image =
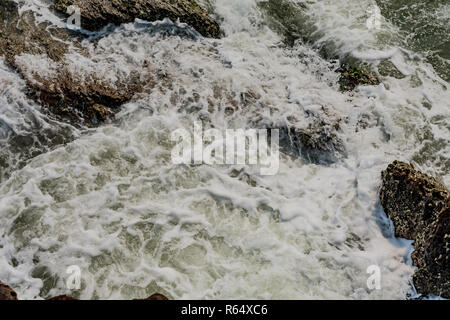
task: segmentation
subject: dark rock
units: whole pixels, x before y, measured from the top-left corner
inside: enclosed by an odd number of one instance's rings
[[[147,298],[143,299],[133,299],[136,300],[170,300],[167,297],[161,294],[157,293],[154,294]]]
[[[413,240],[415,249],[412,255],[413,264],[418,267],[413,278],[417,291],[423,294],[432,294],[444,297],[450,298],[450,266],[449,262],[450,252],[450,191],[435,179],[414,169],[411,165],[402,162],[396,161],[381,173],[383,182],[380,193],[380,200],[385,212],[393,221],[396,236]]]
[[[419,233],[423,232],[424,228],[436,219],[437,215],[445,206],[450,194],[446,187],[441,184],[434,179],[416,170],[411,165],[397,161],[388,166],[387,170],[382,172],[383,185],[382,186],[380,196],[381,203],[386,213],[391,219],[395,226],[395,236],[409,239],[416,239]]]
[[[344,64],[336,71],[340,73],[339,84],[341,91],[350,91],[354,90],[357,86],[362,85],[376,85],[380,84],[380,81],[375,74],[370,71],[368,67],[362,66],[355,66]]]
[[[168,18],[174,21],[178,20],[191,26],[206,37],[220,38],[221,33],[220,28],[216,21],[210,17],[207,11],[203,9],[193,0],[111,0],[107,1],[101,0],[55,0],[55,6],[57,10],[66,13],[68,7],[72,5],[79,6],[81,13],[81,26],[88,30],[98,30],[104,27],[110,23],[118,25],[119,24],[132,22],[137,18],[150,21],[162,20]]]
[[[18,300],[18,297],[16,292],[9,286],[5,284],[0,281],[0,300]]]
[[[45,107],[53,113],[64,119],[74,122],[82,121],[86,124],[91,125],[97,125],[109,119],[113,119],[115,111],[123,104],[129,101],[134,95],[142,90],[142,85],[139,79],[138,75],[131,75],[125,79],[121,79],[115,83],[110,83],[104,80],[96,78],[96,75],[86,75],[82,78],[72,73],[63,67],[58,71],[56,75],[47,78],[34,74],[23,73],[28,85],[31,90],[30,96],[38,101]]]
[[[49,300],[66,301],[72,301],[79,300],[66,295],[61,295],[59,296],[58,296],[48,299]]]

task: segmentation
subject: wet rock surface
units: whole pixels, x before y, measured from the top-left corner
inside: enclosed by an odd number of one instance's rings
[[[82,77],[62,67],[56,74],[49,77],[42,77],[37,74],[32,74],[24,73],[31,91],[30,93],[31,97],[38,101],[51,112],[59,117],[72,123],[83,122],[87,125],[97,125],[114,118],[115,111],[117,111],[121,105],[131,100],[135,94],[142,90],[142,85],[137,74],[112,82],[97,78],[94,74]]]
[[[0,4],[0,55],[3,55],[8,63],[15,66],[15,57],[23,53],[34,54],[45,54],[53,60],[60,61],[68,49],[68,45],[63,40],[71,37],[76,40],[76,37],[67,30],[59,29],[47,29],[48,25],[44,23],[36,24],[33,13],[28,11],[19,16],[18,4],[11,0],[3,0]],[[61,41],[56,37],[61,36]]]
[[[412,165],[395,160],[382,174],[382,187],[380,193],[380,200],[385,212],[393,222],[396,236],[413,240],[415,249],[412,255],[413,264],[418,268],[413,277],[415,287],[420,294],[430,294],[450,298],[450,191],[435,179],[414,169]]]
[[[221,34],[220,28],[216,21],[209,16],[208,12],[203,9],[193,0],[112,0],[108,1],[100,0],[55,0],[55,8],[66,14],[68,6],[75,5],[80,8],[81,20],[81,26],[88,30],[98,30],[111,23],[115,25],[132,22],[137,18],[150,21],[163,20],[161,19],[168,18],[174,21],[178,20],[191,26],[205,37],[219,38]]]
[[[16,292],[9,286],[5,284],[0,281],[0,300],[18,300],[18,297]]]

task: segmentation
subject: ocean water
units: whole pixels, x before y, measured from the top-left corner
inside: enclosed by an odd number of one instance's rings
[[[83,299],[119,299],[142,298],[159,291],[173,299],[401,299],[417,295],[412,284],[411,241],[394,238],[392,225],[377,202],[381,171],[393,160],[413,161],[417,167],[450,185],[450,116],[448,24],[449,6],[443,1],[407,1],[331,0],[292,1],[288,0],[199,0],[219,22],[225,34],[221,40],[206,39],[185,25],[168,21],[152,23],[139,20],[102,33],[96,44],[86,39],[81,45],[91,54],[88,59],[72,48],[63,63],[80,77],[96,74],[112,81],[138,71],[149,82],[145,90],[123,106],[114,121],[96,128],[81,128],[57,121],[26,97],[25,81],[0,58],[0,279],[15,288],[22,299],[41,299],[67,293]],[[293,119],[297,128],[307,128],[319,119],[324,123],[339,122],[339,128],[331,132],[343,147],[330,162],[282,151],[278,174],[264,177],[251,165],[174,165],[171,160],[171,132],[182,127],[192,132],[195,121],[220,129],[284,126]],[[376,69],[388,60],[403,76],[382,76],[379,86],[360,86],[353,92],[340,92],[336,70],[344,59],[359,59]],[[17,0],[23,10],[34,10],[38,21],[48,21],[58,27],[65,23],[48,9],[48,0]],[[21,66],[50,76],[61,66],[43,56],[22,55],[16,59]],[[81,289],[72,291],[66,289],[67,267],[77,264],[81,271]],[[374,265],[381,269],[381,289],[369,289],[367,267]]]

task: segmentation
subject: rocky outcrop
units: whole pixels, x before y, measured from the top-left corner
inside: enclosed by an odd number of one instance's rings
[[[65,13],[70,5],[75,5],[80,8],[81,22],[81,26],[88,30],[98,30],[104,27],[110,23],[118,25],[119,24],[132,22],[137,18],[150,21],[163,20],[161,19],[168,18],[174,21],[178,20],[191,26],[205,37],[219,38],[221,34],[220,28],[216,21],[209,16],[208,12],[203,9],[193,0],[111,0],[107,1],[101,0],[55,0],[55,6],[57,10]]]
[[[385,212],[393,222],[396,236],[413,240],[415,249],[412,255],[413,264],[418,268],[413,277],[414,284],[418,292],[422,294],[433,294],[450,299],[450,191],[435,179],[414,169],[412,165],[395,160],[382,174],[382,185],[380,193],[380,200]]]
[[[0,281],[0,300],[18,300],[18,297],[16,292],[9,286],[5,284]]]

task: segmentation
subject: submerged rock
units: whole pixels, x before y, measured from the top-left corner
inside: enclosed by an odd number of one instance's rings
[[[388,77],[392,77],[398,79],[402,79],[406,77],[390,60],[384,60],[379,63],[378,68],[378,72],[383,76]]]
[[[414,169],[412,165],[396,161],[382,172],[382,187],[380,193],[380,200],[385,212],[393,221],[396,236],[413,240],[415,249],[412,255],[413,264],[418,268],[413,277],[415,287],[419,293],[437,295],[450,299],[450,191],[443,185],[433,178]]]
[[[0,300],[18,300],[18,297],[16,292],[9,286],[5,284],[0,281]]]
[[[341,129],[342,123],[345,119],[332,109],[325,107],[320,107],[320,113],[305,112],[305,118],[300,121],[293,116],[288,117],[288,123],[280,127],[280,145],[283,151],[287,153],[293,153],[300,156],[311,163],[326,165],[336,162],[340,159],[345,158],[347,153],[344,141],[341,138],[339,133]],[[304,124],[305,120],[307,124]]]
[[[346,64],[344,64],[336,71],[340,73],[339,81],[340,91],[350,91],[354,90],[357,86],[362,85],[376,85],[380,84],[380,81],[375,74],[370,71],[369,68],[361,66],[353,66]]]
[[[81,26],[88,30],[98,30],[109,24],[117,24],[133,22],[137,18],[150,21],[162,20],[168,18],[174,21],[178,20],[191,26],[205,37],[219,38],[221,34],[220,28],[216,21],[210,17],[207,11],[202,8],[193,0],[112,0],[108,1],[100,0],[54,0],[56,9],[65,13],[70,5],[75,5],[80,8],[81,22]]]

